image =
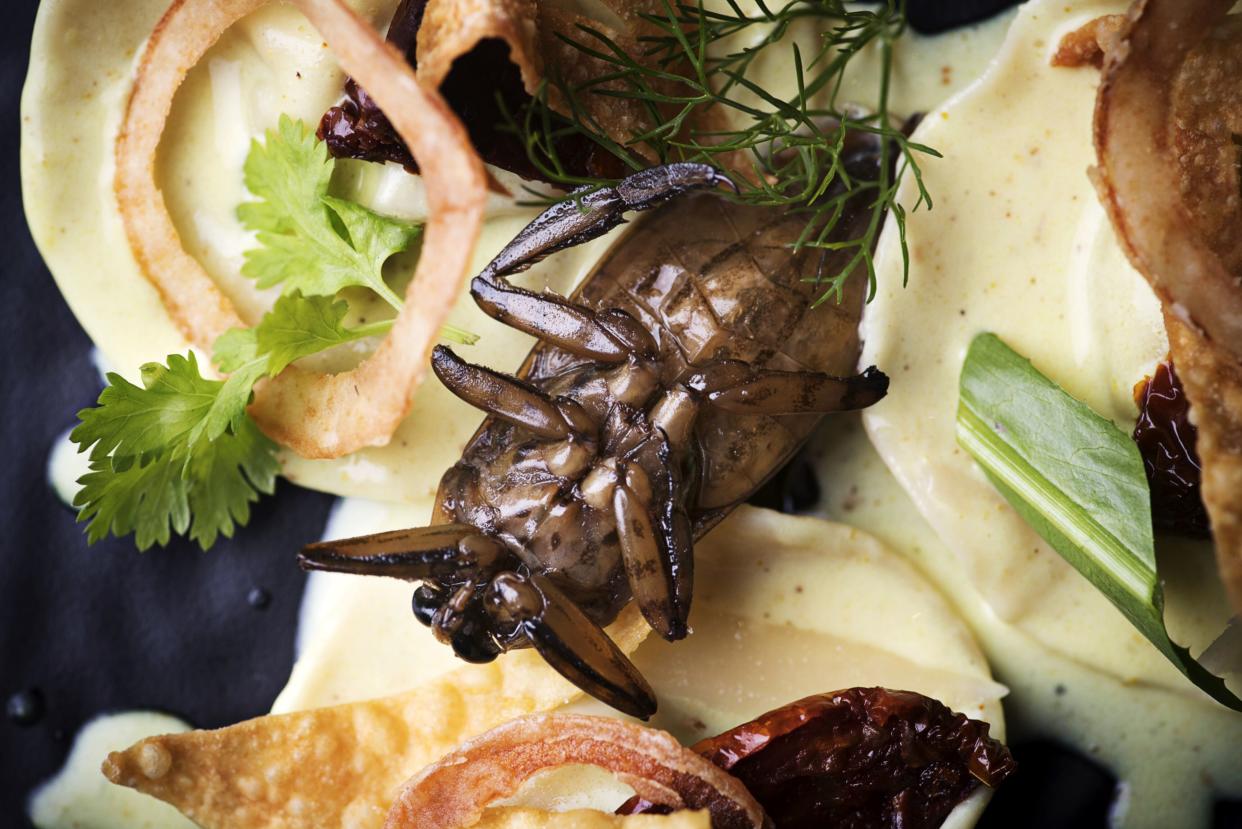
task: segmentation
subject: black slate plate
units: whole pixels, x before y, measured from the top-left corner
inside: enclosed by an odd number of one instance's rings
[[[7,229],[0,294],[0,363],[3,367],[0,503],[4,505],[5,531],[0,539],[0,698],[32,690],[38,716],[27,725],[5,717],[0,732],[0,825],[29,826],[25,811],[30,790],[60,769],[79,727],[97,715],[117,710],[154,709],[171,712],[199,727],[217,727],[265,712],[289,675],[303,576],[292,562],[292,552],[320,535],[332,498],[282,483],[275,498],[264,500],[238,539],[222,542],[208,555],[183,541],[139,556],[128,541],[108,540],[88,549],[72,511],[61,503],[47,483],[46,466],[53,443],[74,421],[74,412],[93,402],[101,387],[88,340],[65,305],[31,241],[21,209],[18,164],[18,105],[37,0],[9,0],[0,56],[0,107],[8,129],[0,134],[0,218]],[[1103,826],[1115,781],[1098,768],[1058,747],[1033,742],[1016,748],[1023,768],[989,810],[987,827]],[[980,18],[1012,4],[1012,0],[911,1],[910,15],[917,29],[936,32]],[[1219,826],[1242,826],[1237,809],[1221,806]]]

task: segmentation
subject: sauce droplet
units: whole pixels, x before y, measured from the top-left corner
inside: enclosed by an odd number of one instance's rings
[[[250,606],[257,610],[261,610],[265,609],[270,605],[271,599],[271,595],[266,589],[256,586],[251,589],[247,596],[247,601]]]
[[[30,688],[18,692],[9,697],[6,704],[6,713],[9,720],[20,726],[27,727],[32,726],[42,719],[46,708],[43,693],[36,688]]]

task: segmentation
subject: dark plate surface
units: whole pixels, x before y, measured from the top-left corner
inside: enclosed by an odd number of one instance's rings
[[[60,769],[79,727],[97,715],[118,710],[153,709],[170,712],[199,727],[216,727],[265,713],[288,676],[304,577],[293,563],[293,551],[319,536],[333,498],[282,483],[276,497],[263,501],[238,539],[220,543],[207,555],[184,541],[139,556],[128,540],[108,540],[88,549],[73,512],[61,503],[47,482],[46,467],[53,444],[75,422],[74,412],[92,403],[102,385],[91,357],[91,345],[60,296],[30,238],[22,212],[18,166],[18,105],[37,0],[9,0],[0,55],[0,106],[7,128],[0,136],[0,213],[7,231],[0,295],[4,326],[0,327],[4,426],[0,439],[5,463],[0,478],[5,530],[0,546],[0,697],[34,689],[44,711],[33,723],[0,722],[0,826],[29,826],[24,810],[31,789]],[[1102,826],[1115,782],[1105,772],[1057,747],[1034,743],[1017,747],[1023,768],[989,810],[988,827]],[[949,28],[1011,4],[1009,0],[911,1],[912,21],[925,31]],[[1221,807],[1222,825],[1240,826],[1237,811]],[[258,588],[268,602],[250,600]]]

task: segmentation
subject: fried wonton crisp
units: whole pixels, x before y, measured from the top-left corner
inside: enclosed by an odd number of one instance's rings
[[[532,649],[508,653],[489,665],[467,665],[398,696],[314,710],[262,717],[222,729],[151,737],[109,757],[102,768],[108,779],[166,801],[206,829],[295,829],[336,826],[364,829],[381,826],[400,787],[413,774],[431,764],[469,738],[523,715],[552,710],[582,695],[581,691],[555,673]],[[633,605],[608,630],[625,653],[632,653],[650,630]]]

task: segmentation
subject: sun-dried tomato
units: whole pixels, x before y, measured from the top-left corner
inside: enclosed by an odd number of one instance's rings
[[[875,688],[856,688],[802,699],[694,746],[695,750],[741,780],[773,819],[776,829],[901,827],[905,829],[939,827],[950,812],[981,784],[996,787],[1016,769],[1013,758],[1002,744],[988,736],[989,725],[955,713],[939,702],[916,693]],[[622,807],[623,813],[639,813],[646,804],[634,798]]]
[[[1189,420],[1190,405],[1171,360],[1157,365],[1154,375],[1135,387],[1135,399],[1140,411],[1133,435],[1143,460],[1151,491],[1153,522],[1157,529],[1193,537],[1210,537],[1209,520],[1200,495],[1201,465],[1196,451],[1197,429]]]

